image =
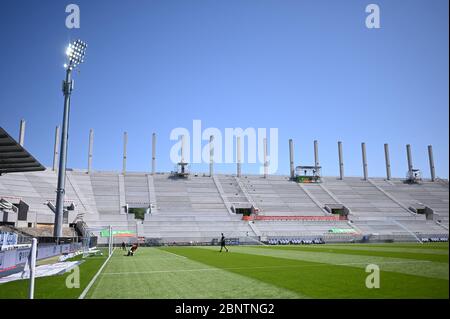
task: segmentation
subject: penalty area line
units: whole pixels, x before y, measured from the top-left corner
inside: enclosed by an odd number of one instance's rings
[[[170,252],[169,252],[165,250],[160,250],[163,251],[166,253],[171,254],[177,257],[187,259],[187,257],[185,256],[180,255]]]
[[[86,295],[104,268],[108,262],[111,257],[113,256],[115,248],[114,247],[113,251],[109,257],[108,255],[108,257],[95,275],[91,280],[87,286],[83,291],[78,298],[79,299],[84,299]]]

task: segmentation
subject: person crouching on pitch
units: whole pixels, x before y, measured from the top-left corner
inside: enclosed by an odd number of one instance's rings
[[[133,244],[128,252],[127,256],[134,256],[134,254],[136,251],[138,247],[138,244],[136,243],[134,244]]]
[[[224,247],[227,253],[228,251],[228,249],[225,244],[226,244],[225,238],[223,233],[221,233],[221,239],[220,241],[221,245],[220,252],[222,252],[222,250]]]

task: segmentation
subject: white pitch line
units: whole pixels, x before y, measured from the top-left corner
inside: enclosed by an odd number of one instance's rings
[[[117,272],[105,273],[102,275],[118,275],[141,274],[169,273],[188,272],[210,271],[233,270],[258,269],[265,269],[288,268],[302,268],[313,267],[328,266],[332,265],[337,266],[365,265],[370,264],[366,262],[362,263],[346,263],[332,264],[310,265],[298,266],[294,265],[278,266],[267,266],[245,267],[238,267],[216,268],[205,268],[189,269],[167,270],[141,271],[143,272]],[[380,262],[376,264],[392,264],[427,263],[432,261],[403,261],[384,262]]]
[[[106,265],[110,258],[113,256],[115,248],[114,248],[110,256],[108,256],[108,257],[95,275],[91,280],[88,285],[83,291],[79,297],[78,299],[84,299],[89,290],[92,286],[97,278],[100,274],[103,269]]]
[[[169,273],[184,272],[188,272],[207,271],[213,271],[222,270],[218,268],[200,268],[198,269],[190,269],[170,270],[158,270],[152,271],[132,272],[117,272],[105,273],[102,275],[119,275],[138,274],[144,274],[163,273]]]
[[[178,257],[186,259],[188,257],[180,255],[170,252],[169,252],[165,250],[159,250],[169,254],[171,254]]]

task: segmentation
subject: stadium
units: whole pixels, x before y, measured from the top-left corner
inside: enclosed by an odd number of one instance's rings
[[[449,244],[448,121],[448,61],[448,56],[437,36],[425,44],[404,34],[402,20],[396,24],[388,14],[385,19],[398,28],[380,29],[376,17],[378,5],[370,4],[358,9],[347,2],[347,20],[337,28],[329,23],[330,32],[317,31],[317,22],[310,19],[314,14],[329,22],[330,13],[306,2],[278,7],[269,1],[264,4],[248,1],[226,7],[216,3],[205,7],[185,1],[171,7],[158,1],[142,3],[143,9],[112,1],[108,12],[101,13],[96,4],[85,2],[65,6],[65,31],[41,41],[28,37],[36,52],[18,68],[19,54],[26,46],[17,39],[29,35],[30,21],[8,33],[9,44],[2,63],[0,104],[0,299],[138,299],[171,300],[170,313],[206,316],[272,313],[271,299],[449,299]],[[426,33],[442,35],[440,23],[449,21],[437,8],[449,6],[444,1],[429,9]],[[17,92],[27,78],[23,68],[40,76],[25,95]],[[433,44],[436,53],[422,70],[420,50]],[[42,15],[57,24],[61,18],[45,3]],[[212,127],[196,133],[194,118],[203,118]],[[262,6],[252,27],[246,14],[255,14],[249,3]],[[79,10],[86,7],[86,31],[80,29]],[[62,92],[65,103],[55,88],[63,73]],[[397,4],[383,4],[382,8],[398,13]],[[18,8],[9,4],[10,17],[19,16]],[[52,33],[35,21],[41,35]],[[16,26],[14,19],[5,16],[0,21]],[[374,86],[382,93],[367,100]],[[425,10],[421,2],[413,10],[417,15]],[[179,127],[193,121],[193,132]],[[213,306],[204,299],[228,301]],[[148,31],[145,9],[151,9]],[[69,38],[61,52],[54,48]],[[365,78],[366,65],[374,76]],[[227,136],[228,126],[239,127]],[[59,69],[52,63],[64,59]],[[170,139],[178,146],[169,150]],[[303,19],[291,15],[296,9]],[[341,36],[354,28],[349,38]],[[55,115],[54,103],[62,113]]]
[[[294,288],[294,292],[282,291],[284,287],[264,288],[273,281],[286,280],[285,285],[293,284],[285,276],[294,276],[306,266],[312,277],[312,267],[325,279],[324,272],[344,271],[347,276],[365,276],[363,268],[370,264],[379,264],[384,275],[395,278],[388,286],[374,293],[363,286],[364,280],[351,282],[360,289],[350,290],[345,286],[322,294],[315,291],[308,292],[307,296],[319,298],[347,297],[354,298],[448,297],[448,181],[433,176],[433,180],[420,178],[415,168],[411,178],[371,177],[323,177],[319,175],[318,145],[315,141],[316,166],[293,169],[291,161],[292,176],[270,175],[243,175],[237,162],[235,174],[214,173],[213,161],[208,173],[190,173],[186,162],[179,162],[176,172],[157,172],[155,162],[151,172],[126,172],[126,152],[123,172],[105,172],[89,169],[67,170],[62,234],[55,253],[38,255],[38,260],[61,254],[72,254],[78,250],[83,251],[83,259],[95,258],[97,263],[107,257],[90,251],[113,246],[111,257],[92,288],[77,296],[70,291],[69,297],[114,298],[205,298],[214,297],[233,298],[241,295],[253,298],[301,298],[303,285]],[[54,247],[53,238],[55,215],[54,193],[57,186],[57,158],[58,148],[55,143],[54,166],[46,169],[37,163],[35,168],[26,167],[24,161],[17,160],[17,165],[3,164],[0,182],[3,234],[15,233],[16,242],[9,245],[29,243],[32,237],[38,238],[39,247]],[[6,293],[8,285],[19,285],[20,281],[6,282],[23,269],[24,258],[9,259],[5,250],[2,257],[3,278],[2,291]],[[186,289],[175,292],[167,288],[148,291],[156,275],[163,277],[170,274],[178,278],[168,280],[165,284],[185,282]],[[204,289],[205,280],[216,280],[218,276],[249,276],[248,281],[264,276],[262,282],[244,284],[236,278],[227,280],[210,289]],[[11,147],[25,150],[3,130],[1,152],[7,157]],[[123,242],[128,247],[136,242],[140,247],[131,261],[123,261],[125,252],[120,249]],[[226,259],[218,252],[221,233],[225,235],[229,253]],[[131,275],[147,280],[139,290],[126,283]],[[412,278],[419,289],[406,289],[403,282]],[[194,288],[190,285],[194,277],[200,285]],[[293,143],[291,139],[289,149],[293,160]],[[23,290],[16,297],[25,297],[26,285]],[[19,254],[29,248],[9,251]],[[386,166],[389,173],[389,158],[386,152]],[[408,160],[412,163],[410,148],[408,144]],[[43,290],[41,297],[53,297]],[[154,146],[152,159],[156,161],[156,150]],[[118,291],[110,285],[120,285]],[[432,147],[429,153],[432,162]],[[230,286],[228,281],[237,282]]]

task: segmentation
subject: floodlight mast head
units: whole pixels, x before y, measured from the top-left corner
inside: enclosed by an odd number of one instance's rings
[[[66,50],[66,54],[68,58],[68,63],[65,64],[65,66],[68,70],[72,70],[78,66],[80,64],[84,62],[84,58],[87,46],[87,44],[82,41],[78,39],[69,45]]]

